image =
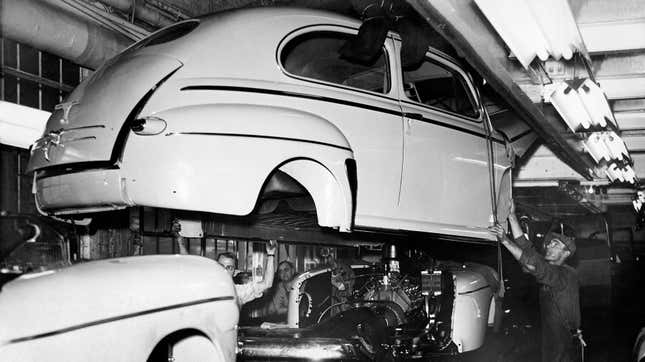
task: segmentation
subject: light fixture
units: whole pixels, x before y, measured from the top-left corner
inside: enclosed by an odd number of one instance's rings
[[[576,50],[587,53],[567,0],[543,0],[539,1],[527,0],[474,0],[477,5],[523,66],[527,69],[536,56],[543,61],[547,60],[550,54],[556,60],[562,58],[571,59]]]
[[[592,127],[596,129],[610,126],[616,129],[616,122],[606,97],[601,88],[594,82],[590,79],[584,78],[571,79],[561,83],[546,97],[547,101],[551,102],[570,129],[574,132],[588,130]]]
[[[611,156],[614,159],[622,160],[630,157],[623,140],[615,133],[615,132],[612,131],[604,133],[603,141],[609,150],[610,150]]]
[[[632,201],[632,203],[636,212],[640,212],[642,208],[643,204],[645,204],[645,192],[642,191],[638,191],[636,195]]]
[[[618,180],[619,181],[624,182],[625,180],[622,174],[623,173],[618,170],[617,164],[613,163],[609,165],[605,171],[605,172],[610,180],[610,181],[614,182]]]
[[[37,139],[43,135],[46,123],[51,113],[33,108],[20,105],[4,101],[0,101],[0,143],[11,146],[27,149]]]
[[[600,163],[604,159],[608,161],[611,160],[610,151],[606,145],[603,141],[600,133],[591,133],[587,139],[582,143],[585,149],[592,157],[596,163]]]
[[[609,105],[606,95],[599,85],[590,79],[586,79],[579,86],[577,89],[577,93],[589,116],[592,126],[606,127],[608,124],[616,128],[616,122],[612,111]]]
[[[628,182],[634,184],[636,181],[636,176],[631,166],[627,165],[621,169],[623,173],[623,178]]]
[[[633,184],[636,184],[637,178],[633,169],[630,165],[626,165],[620,166],[616,163],[612,163],[605,168],[605,172],[610,181],[615,182],[615,181],[626,182]]]
[[[592,132],[582,143],[584,148],[592,157],[596,163],[601,163],[603,159],[607,162],[613,160],[623,161],[631,159],[630,157],[623,140],[613,131],[609,131],[607,132]]]

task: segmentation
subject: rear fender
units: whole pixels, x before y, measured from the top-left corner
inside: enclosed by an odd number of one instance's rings
[[[148,115],[163,119],[167,122],[166,134],[199,134],[232,135],[252,137],[281,139],[287,142],[296,142],[301,141],[339,148],[350,149],[349,143],[343,134],[335,125],[323,118],[314,114],[295,109],[263,105],[237,104],[223,103],[225,104],[209,104],[195,105],[173,108]]]
[[[349,232],[352,216],[352,195],[345,161],[354,157],[347,140],[336,126],[322,118],[302,111],[277,107],[234,104],[210,104],[175,108],[147,115],[165,123],[165,130],[155,135],[141,135],[131,132],[128,138],[121,167],[126,182],[127,194],[132,204],[238,215],[247,215],[254,209],[263,186],[271,174],[278,168],[302,184],[312,196],[316,205],[321,226],[335,227]]]
[[[291,161],[281,166],[279,170],[284,172],[300,183],[309,192],[313,199],[316,208],[319,225],[329,227],[339,228],[340,231],[350,231],[352,218],[352,195],[346,170],[342,170],[344,164],[334,166],[338,169],[335,172],[317,162],[310,160],[300,159]]]

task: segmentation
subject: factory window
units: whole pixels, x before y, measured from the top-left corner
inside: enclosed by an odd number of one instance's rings
[[[9,39],[0,37],[0,100],[52,112],[56,104],[61,103],[64,99],[83,79],[89,75],[89,70],[56,56]],[[31,191],[33,176],[25,172],[29,154],[28,150],[3,144],[0,147],[0,175],[4,175],[0,199],[0,210],[19,213],[36,212]],[[9,178],[5,175],[15,175]]]
[[[61,103],[68,94],[85,78],[91,74],[89,70],[67,60],[6,38],[0,38],[1,47],[2,51],[0,55],[0,99],[5,101],[19,104],[52,112],[56,104]]]
[[[330,32],[315,32],[303,35],[291,40],[284,48],[281,55],[281,62],[286,72],[296,76],[332,83],[379,93],[387,93],[390,88],[390,78],[388,70],[388,65],[384,51],[369,63],[358,63],[343,58],[340,54],[340,50],[350,37],[349,34]]]

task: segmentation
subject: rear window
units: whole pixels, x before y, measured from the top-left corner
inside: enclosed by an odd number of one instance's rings
[[[170,26],[154,33],[133,46],[132,50],[139,49],[150,46],[166,43],[182,37],[193,31],[199,24],[199,20],[187,20]]]
[[[313,32],[294,38],[286,45],[281,54],[280,60],[284,69],[292,75],[346,86],[379,93],[387,93],[390,88],[390,78],[384,50],[371,63],[359,63],[348,60],[341,57],[339,51],[344,44],[350,39],[351,35],[342,33],[330,32]]]

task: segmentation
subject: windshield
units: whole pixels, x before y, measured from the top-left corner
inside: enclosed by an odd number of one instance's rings
[[[60,232],[41,218],[35,217],[18,215],[12,216],[2,215],[0,219],[0,274],[20,274],[30,272],[36,272],[66,266],[70,264],[68,240]]]

